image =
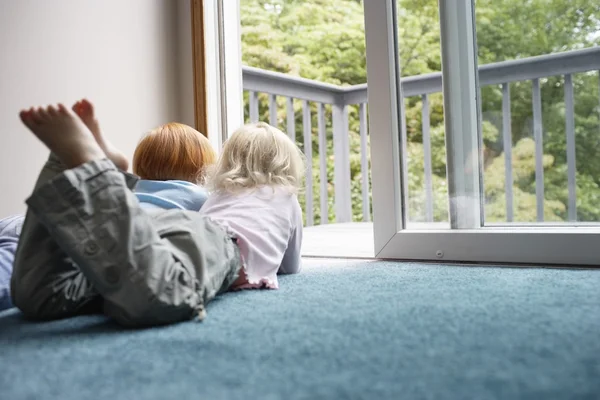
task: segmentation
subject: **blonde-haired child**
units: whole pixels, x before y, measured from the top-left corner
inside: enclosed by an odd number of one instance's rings
[[[300,269],[300,251],[302,239],[302,213],[297,196],[305,170],[304,156],[295,144],[281,131],[265,123],[247,124],[237,130],[225,143],[222,153],[209,178],[208,185],[213,192],[201,210],[201,214],[208,216],[235,237],[241,252],[243,267],[233,288],[278,288],[277,273],[297,273]]]
[[[262,286],[277,287],[276,272],[297,272],[300,267],[299,252],[302,234],[301,213],[295,194],[299,186],[303,168],[302,155],[295,145],[281,132],[265,124],[250,125],[239,130],[225,146],[222,161],[217,166],[211,180],[214,184],[215,200],[209,199],[200,212],[177,209],[145,211],[132,190],[138,180],[115,165],[121,158],[107,142],[91,131],[74,112],[60,105],[24,110],[20,114],[21,120],[52,152],[41,172],[32,194],[26,201],[28,208],[17,252],[11,284],[11,294],[14,304],[28,317],[46,319],[62,318],[85,312],[102,312],[123,325],[135,327],[173,323],[205,315],[204,307],[215,296],[233,287]]]

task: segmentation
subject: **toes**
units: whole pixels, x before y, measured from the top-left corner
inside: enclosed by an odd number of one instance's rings
[[[42,122],[42,118],[40,116],[39,112],[39,108],[37,109],[33,107],[30,108],[26,110],[22,110],[19,114],[20,118],[24,124],[30,128],[35,126],[41,123]]]
[[[43,123],[45,119],[43,113],[43,108],[39,107],[37,108],[32,108],[30,112],[31,117],[31,121],[35,124],[39,124]]]
[[[31,122],[33,122],[34,118],[34,116],[36,112],[35,108],[32,107],[27,110],[25,110],[26,118]]]
[[[30,108],[29,110],[22,110],[19,114],[20,119],[27,127],[32,128],[39,125],[45,124],[53,120],[62,115],[69,115],[70,111],[62,103],[57,105],[49,105],[45,107]]]
[[[21,120],[26,126],[30,128],[33,126],[32,113],[32,109],[28,109],[30,110],[22,110],[19,114],[19,116]]]
[[[58,112],[62,114],[68,115],[69,114],[69,110],[61,103],[59,103],[58,106]]]
[[[81,111],[81,101],[78,101],[73,105],[72,109],[76,114],[80,115]]]
[[[83,118],[84,117],[92,116],[94,111],[92,103],[86,99],[83,99],[78,101],[73,105],[72,109],[78,116]]]
[[[47,107],[47,111],[49,115],[53,117],[57,115],[58,115],[58,110],[53,106],[51,105]]]
[[[94,111],[93,104],[89,101],[86,99],[82,99],[80,103],[81,103],[81,107],[82,113],[86,114],[87,115],[93,115]]]
[[[89,100],[84,98],[84,99],[81,100],[81,104],[87,108],[91,110],[93,110],[93,105]]]
[[[50,114],[48,110],[50,106],[45,106],[47,107],[38,107],[38,115],[42,122],[50,119]]]

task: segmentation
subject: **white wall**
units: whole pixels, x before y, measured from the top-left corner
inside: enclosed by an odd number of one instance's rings
[[[194,97],[193,55],[192,46],[192,41],[191,0],[176,0],[178,7],[177,13],[178,35],[177,41],[179,66],[178,77],[178,89],[180,102],[179,109],[179,121],[193,127],[195,122]]]
[[[25,211],[24,199],[29,195],[40,168],[47,157],[47,150],[23,127],[18,118],[18,111],[29,106],[60,102],[70,104],[82,97],[86,97],[95,103],[105,135],[130,158],[141,135],[155,126],[175,120],[193,125],[193,101],[189,1],[153,0],[50,0],[0,1],[0,217]]]

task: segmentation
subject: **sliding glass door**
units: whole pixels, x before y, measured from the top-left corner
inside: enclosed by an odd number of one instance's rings
[[[572,1],[542,2],[447,0],[380,0],[364,2],[365,15],[375,251],[382,258],[478,262],[600,265],[600,162],[595,161],[600,150],[599,93],[600,47],[600,13],[596,5]]]

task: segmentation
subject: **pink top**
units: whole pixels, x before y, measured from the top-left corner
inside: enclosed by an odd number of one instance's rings
[[[205,215],[220,225],[236,238],[241,253],[243,269],[238,280],[234,285],[233,289],[256,288],[266,287],[274,289],[278,288],[277,273],[290,274],[299,272],[301,268],[301,259],[300,254],[302,238],[302,212],[296,196],[284,188],[265,186],[237,194],[219,193],[211,194],[199,212]]]

